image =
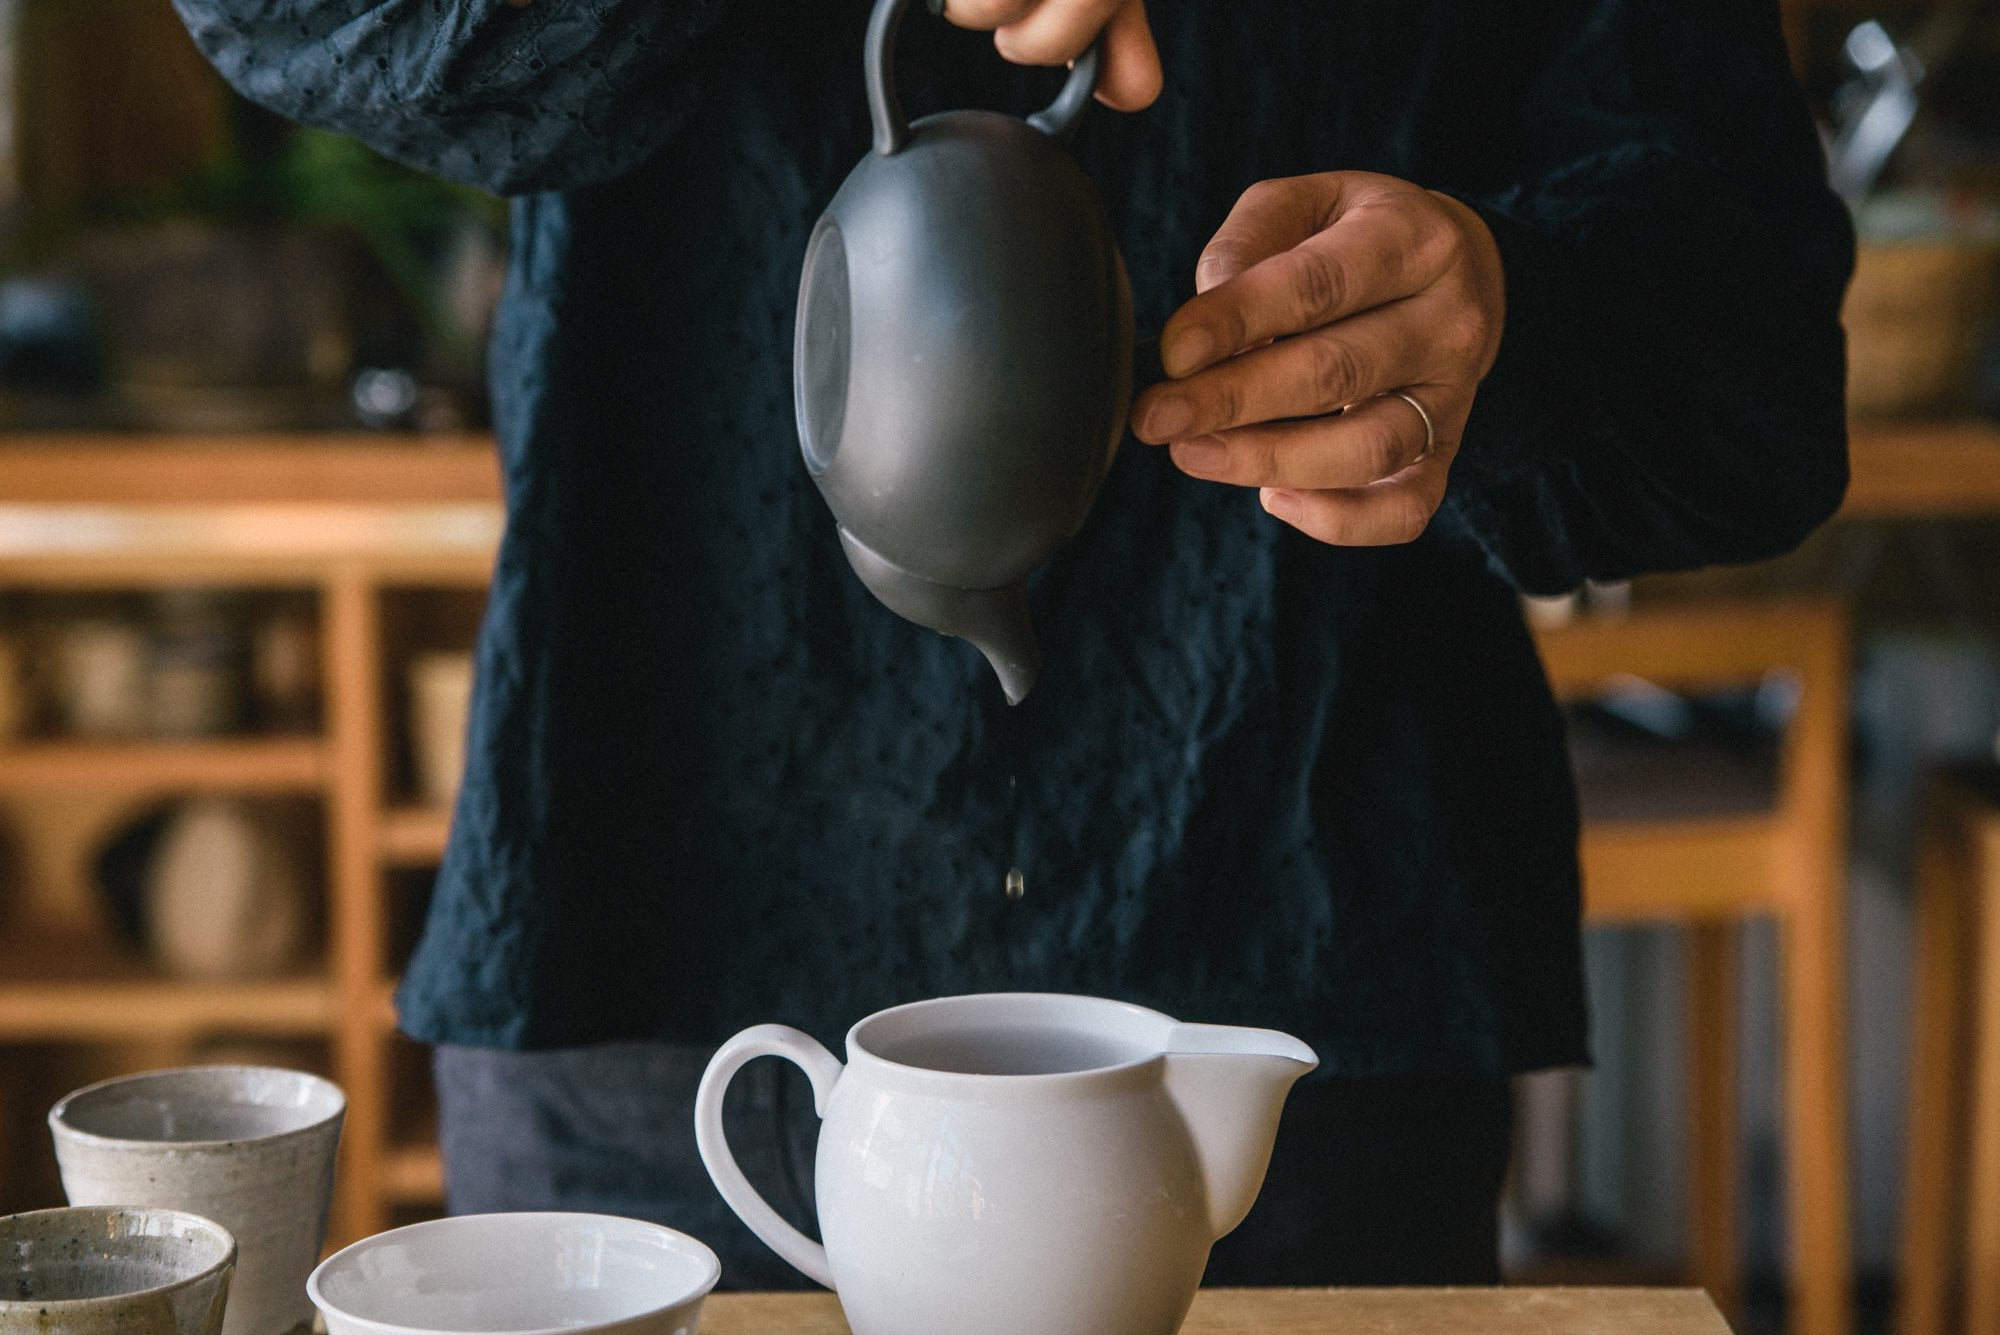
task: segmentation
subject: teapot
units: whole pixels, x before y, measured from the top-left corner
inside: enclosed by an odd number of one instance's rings
[[[1192,1302],[1213,1243],[1243,1220],[1263,1183],[1285,1095],[1317,1061],[1305,1043],[1276,1031],[1178,1022],[1159,1012],[1105,998],[1041,993],[998,993],[925,1000],[877,1012],[848,1031],[846,1064],[802,1031],[774,1024],[749,1028],[722,1045],[705,1070],[696,1098],[697,1148],[723,1198],[754,1233],[806,1276],[836,1291],[854,1335],[1174,1335]],[[821,1244],[789,1225],[751,1186],[731,1155],[721,1120],[725,1088],[742,1065],[766,1055],[785,1057],[806,1071],[821,1120],[815,1177]]]
[[[1026,577],[1080,529],[1124,431],[1131,393],[1133,324],[1127,276],[1100,197],[1062,145],[1090,100],[1101,59],[1096,46],[1078,60],[1053,104],[1027,119],[987,111],[957,110],[906,122],[890,76],[895,34],[909,0],[877,0],[867,31],[864,61],[874,149],[848,176],[809,236],[797,311],[793,375],[798,432],[806,466],[837,521],[840,541],[852,569],[878,600],[908,620],[973,642],[991,663],[1011,704],[1023,699],[1039,672],[1040,654],[1027,603]]]

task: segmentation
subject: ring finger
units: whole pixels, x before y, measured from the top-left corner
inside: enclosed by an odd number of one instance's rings
[[[1318,416],[1424,378],[1436,342],[1403,301],[1362,313],[1320,329],[1239,354],[1183,380],[1166,382],[1150,389],[1139,403],[1134,430],[1140,439],[1156,444],[1251,425]]]
[[[1338,415],[1288,422],[1258,424],[1177,441],[1170,448],[1175,464],[1192,476],[1236,485],[1309,490],[1361,487],[1394,476],[1424,460],[1430,436],[1420,415],[1393,393],[1358,402]]]

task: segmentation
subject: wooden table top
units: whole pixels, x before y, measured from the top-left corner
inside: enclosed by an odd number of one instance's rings
[[[1503,1288],[1495,1289],[1203,1289],[1198,1295],[1180,1335],[1433,1335],[1669,1335],[1728,1335],[1730,1330],[1706,1295],[1699,1290],[1620,1288],[1588,1289]],[[715,1293],[704,1306],[701,1335],[849,1335],[833,1294],[817,1293]]]

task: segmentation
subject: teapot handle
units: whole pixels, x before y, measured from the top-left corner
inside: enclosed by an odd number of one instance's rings
[[[832,1091],[844,1068],[825,1047],[802,1031],[783,1025],[759,1025],[743,1031],[723,1044],[711,1059],[698,1086],[695,1110],[697,1150],[723,1199],[753,1233],[807,1277],[830,1289],[835,1285],[824,1248],[788,1223],[763,1199],[738,1166],[728,1146],[722,1116],[724,1094],[731,1079],[747,1062],[762,1056],[781,1056],[805,1070],[812,1086],[816,1111],[824,1117]]]
[[[867,30],[865,50],[865,75],[876,153],[890,156],[906,145],[910,131],[892,77],[896,33],[910,0],[877,0]],[[1033,127],[1058,140],[1067,139],[1088,104],[1098,82],[1102,42],[1100,37],[1074,62],[1068,79],[1054,101],[1047,108],[1026,119]]]

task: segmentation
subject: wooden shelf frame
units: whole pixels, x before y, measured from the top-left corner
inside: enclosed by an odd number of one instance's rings
[[[245,737],[212,742],[19,743],[0,749],[0,793],[53,790],[293,792],[318,796],[327,811],[328,936],[324,972],[303,978],[212,985],[168,978],[102,946],[62,940],[60,971],[27,962],[0,924],[0,1042],[75,1042],[228,1033],[326,1037],[349,1104],[334,1232],[336,1242],[380,1230],[395,1207],[437,1203],[443,1179],[434,1148],[391,1136],[393,985],[387,951],[386,879],[391,869],[435,866],[449,833],[447,813],[402,803],[387,790],[389,716],[382,665],[385,594],[399,589],[484,589],[502,531],[499,472],[489,442],[464,436],[432,441],[329,437],[237,440],[73,436],[0,439],[0,589],[145,589],[192,583],[311,591],[320,605],[324,710],[321,732],[309,737]],[[1856,425],[1845,517],[1867,519],[2000,515],[2000,425],[1945,423]],[[1716,858],[1736,856],[1728,831],[1718,831]]]
[[[435,1142],[396,1146],[384,1153],[380,1178],[382,1196],[396,1205],[432,1206],[440,1203],[444,1196],[444,1173],[442,1156]]]
[[[428,806],[397,806],[382,813],[378,833],[378,851],[384,866],[407,869],[435,867],[442,860],[448,839],[451,817],[450,809]]]
[[[1841,515],[1848,519],[1938,519],[2000,516],[2000,423],[1977,421],[1856,422],[1850,430],[1851,481]]]
[[[287,736],[205,740],[112,742],[43,740],[0,746],[0,792],[75,790],[116,792],[185,791],[227,791],[249,793],[319,792],[327,782],[328,764],[327,749],[318,737]]]
[[[324,973],[255,980],[211,981],[170,976],[97,932],[54,924],[27,922],[0,926],[0,1042],[82,1042],[193,1037],[215,1033],[303,1038],[327,1033],[334,1020],[334,991]]]
[[[318,798],[325,810],[327,907],[324,967],[305,977],[213,983],[171,977],[84,928],[0,921],[0,1043],[87,1043],[241,1035],[324,1038],[348,1102],[331,1242],[346,1241],[386,1227],[392,1209],[439,1204],[443,1177],[435,1146],[391,1141],[393,980],[386,954],[386,875],[392,867],[434,865],[443,852],[448,815],[394,802],[387,788],[389,711],[384,696],[384,597],[395,590],[485,588],[502,529],[498,470],[490,444],[475,437],[423,442],[354,437],[233,441],[76,437],[0,440],[0,588],[125,590],[196,584],[305,591],[319,604],[323,713],[317,733],[191,741],[24,740],[0,747],[0,794],[56,791],[294,793]]]

